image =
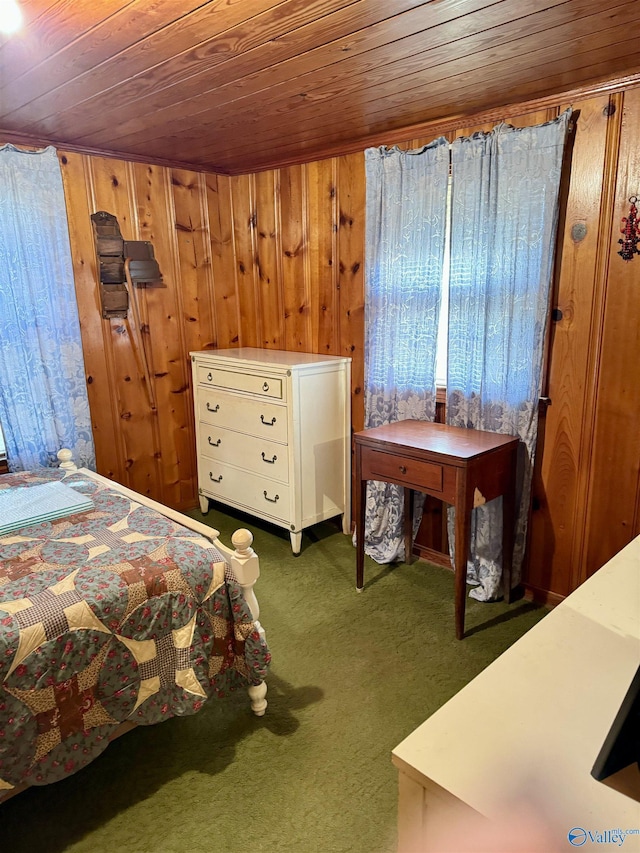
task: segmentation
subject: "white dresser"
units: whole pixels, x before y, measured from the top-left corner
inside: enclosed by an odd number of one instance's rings
[[[207,512],[210,498],[245,511],[289,530],[294,555],[300,553],[303,529],[323,520],[341,515],[344,533],[350,533],[351,440],[350,415],[350,358],[253,348],[191,352],[193,377],[200,505],[203,513]]]

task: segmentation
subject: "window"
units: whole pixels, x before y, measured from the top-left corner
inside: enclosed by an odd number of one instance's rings
[[[441,304],[437,337],[437,348],[435,378],[437,387],[446,389],[447,379],[448,330],[449,281],[450,263],[451,213],[452,203],[452,178],[449,174],[447,190],[447,197],[445,243],[442,277]]]

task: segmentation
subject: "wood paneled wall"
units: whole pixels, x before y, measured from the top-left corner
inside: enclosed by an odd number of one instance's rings
[[[179,509],[196,505],[195,445],[189,351],[201,349],[250,346],[351,356],[354,360],[352,375],[354,428],[362,428],[364,193],[363,153],[258,174],[228,177],[139,164],[61,151],[60,158],[67,202],[73,259],[99,472]],[[137,289],[145,347],[150,360],[157,410],[153,412],[124,321],[102,319],[90,214],[101,209],[117,216],[124,238],[152,241],[165,285]]]
[[[364,258],[364,153],[254,174],[225,177],[60,151],[99,472],[179,509],[196,505],[195,449],[189,351],[245,345],[352,356],[353,429],[363,426]],[[640,358],[640,257],[625,263],[617,254],[620,223],[631,195],[640,195],[640,88],[574,102],[578,117],[566,187],[553,304],[563,313],[550,330],[547,392],[552,402],[541,419],[530,530],[528,585],[539,595],[554,601],[568,593],[640,531],[640,396],[635,379]],[[164,278],[164,286],[139,289],[146,348],[151,360],[157,411],[152,411],[124,322],[101,319],[90,214],[99,209],[117,215],[124,238],[151,240]],[[513,124],[531,124],[552,117],[566,106],[559,103],[555,109],[522,114]],[[451,130],[451,138],[479,128],[467,126]],[[402,144],[413,148],[431,140],[423,139]],[[574,225],[586,226],[582,240]]]
[[[640,347],[640,256],[627,263],[618,254],[622,217],[629,213],[629,197],[640,194],[640,155],[637,144],[640,127],[640,88],[624,92],[590,99],[573,106],[579,110],[562,233],[554,303],[560,312],[552,326],[548,379],[549,406],[543,424],[543,436],[537,461],[529,555],[528,582],[536,591],[551,593],[550,599],[569,593],[640,532],[640,398],[636,378]]]

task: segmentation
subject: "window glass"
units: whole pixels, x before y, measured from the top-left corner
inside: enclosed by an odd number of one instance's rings
[[[435,377],[437,387],[446,387],[447,379],[448,328],[449,281],[450,257],[451,213],[452,187],[452,179],[449,175],[447,194],[447,204],[445,238],[445,247],[443,263],[441,302],[437,339],[437,347]]]

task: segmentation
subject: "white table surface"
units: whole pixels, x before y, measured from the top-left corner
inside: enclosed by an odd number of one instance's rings
[[[615,827],[625,829],[640,828],[640,803],[593,778],[589,773],[640,662],[640,540],[639,536],[557,607],[394,749],[392,759],[402,772],[420,784],[434,783],[491,820],[501,820],[512,802],[533,797],[547,820],[569,829],[577,825],[593,831]],[[626,838],[623,850],[640,850],[640,835]],[[601,844],[585,845],[601,849]]]

